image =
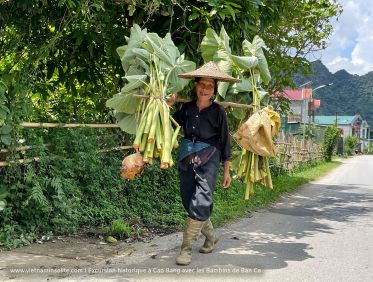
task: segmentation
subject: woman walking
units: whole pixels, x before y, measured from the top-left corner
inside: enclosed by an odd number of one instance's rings
[[[206,237],[203,247],[199,251],[203,253],[211,253],[218,240],[210,220],[213,207],[213,195],[220,162],[224,164],[223,188],[228,188],[231,182],[230,171],[229,173],[231,153],[229,133],[226,114],[222,106],[214,102],[218,81],[237,82],[238,80],[222,72],[214,62],[208,62],[197,70],[179,75],[181,78],[195,78],[195,90],[196,98],[190,102],[183,104],[172,117],[183,127],[184,137],[181,143],[178,164],[178,168],[180,180],[180,190],[183,206],[188,214],[180,253],[176,259],[176,263],[180,265],[188,265],[191,261],[192,246],[200,232]],[[170,106],[175,103],[175,96],[167,101]]]

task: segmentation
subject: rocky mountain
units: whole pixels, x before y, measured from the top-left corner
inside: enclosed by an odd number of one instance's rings
[[[373,71],[361,76],[351,74],[344,70],[340,70],[333,74],[327,68],[321,61],[311,62],[315,73],[307,77],[303,77],[298,73],[294,78],[298,86],[309,81],[313,83],[304,87],[309,87],[316,88],[321,85],[333,83],[333,85],[321,88],[314,91],[314,98],[321,100],[321,107],[317,110],[316,115],[335,115],[336,113],[339,115],[351,115],[360,114],[363,118],[367,120],[369,125],[373,127]]]

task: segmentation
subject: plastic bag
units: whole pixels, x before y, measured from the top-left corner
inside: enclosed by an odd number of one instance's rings
[[[273,137],[277,134],[280,127],[280,116],[276,112],[272,110],[267,107],[255,113],[244,123],[240,127],[234,135],[235,138],[240,145],[245,149],[255,153],[260,156],[268,157],[276,155],[276,149],[273,142]]]

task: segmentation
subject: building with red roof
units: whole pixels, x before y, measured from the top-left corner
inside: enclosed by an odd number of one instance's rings
[[[290,90],[286,90],[282,93],[280,95],[290,100],[290,108],[292,113],[288,117],[288,123],[308,123],[312,122],[315,115],[316,109],[320,107],[321,101],[313,98],[312,94],[313,94],[312,88],[301,88],[303,89]]]

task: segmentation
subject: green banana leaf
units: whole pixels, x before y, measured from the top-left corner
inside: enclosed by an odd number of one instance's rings
[[[162,49],[162,47],[165,47],[163,41],[157,34],[153,33],[150,33],[146,35],[146,43],[144,46],[147,51],[155,55],[163,62],[171,66],[175,63],[175,58],[172,58],[171,47],[170,50],[170,54],[167,52],[166,54],[166,50]]]
[[[132,52],[136,55],[135,56],[145,62],[149,61],[150,57],[150,53],[146,50],[141,48],[134,48]]]
[[[128,81],[128,82],[121,90],[122,93],[130,92],[131,91],[144,86],[146,82],[145,81],[147,77],[146,75],[129,75],[122,78]]]
[[[132,92],[122,93],[122,92],[115,95],[110,99],[106,101],[106,106],[115,110],[115,111],[124,113],[129,114],[134,114],[136,111],[140,103],[140,99],[134,98],[133,95],[137,92]]]
[[[241,82],[237,83],[232,87],[237,90],[235,91],[237,92],[250,92],[254,89],[253,88],[251,81],[248,79],[242,79]]]
[[[130,76],[135,75],[143,75],[147,74],[143,67],[141,66],[140,62],[137,62],[135,58],[134,61],[133,59],[134,64],[130,65],[126,74]],[[124,78],[123,76],[122,78]]]
[[[213,29],[209,28],[206,30],[206,34],[203,39],[201,43],[201,48],[202,56],[205,62],[212,61],[213,61],[215,53],[216,53],[219,47],[219,43],[220,39],[219,37]]]
[[[136,120],[135,115],[132,114],[130,115],[122,113],[116,113],[115,116],[116,119],[118,124],[121,129],[129,134],[136,134],[137,123]]]
[[[179,50],[174,44],[171,38],[171,37],[170,33],[167,33],[165,37],[163,39],[163,45],[162,49],[166,51],[169,57],[172,59],[173,63],[176,63],[176,61],[181,55]]]
[[[244,55],[249,56],[253,56],[257,57],[258,61],[258,65],[257,68],[261,76],[262,81],[263,81],[267,86],[269,82],[271,78],[271,77],[266,59],[262,48],[266,45],[265,44],[264,42],[259,36],[255,36],[252,43],[246,40],[244,40],[242,46],[244,54]]]
[[[231,55],[231,58],[232,60],[237,66],[238,67],[245,70],[256,67],[258,64],[258,59],[254,56],[239,56]]]
[[[117,52],[120,58],[122,58],[124,55],[127,48],[127,45],[123,45],[125,46],[121,46],[116,49]]]
[[[228,71],[228,75],[232,71],[231,67],[232,63],[230,57],[230,50],[229,45],[229,41],[227,38],[227,34],[222,26],[221,36],[218,36],[214,30],[210,28],[207,29],[206,34],[201,43],[202,56],[205,62],[213,61],[219,65],[219,67],[226,68],[222,71]],[[220,67],[219,62],[221,65]]]
[[[252,103],[252,98],[250,93],[246,91],[245,92],[233,93],[235,91],[232,87],[227,94],[226,97],[225,101],[242,104],[246,104],[248,105]],[[232,115],[237,119],[242,120],[247,114],[247,109],[236,108],[232,111]]]
[[[224,26],[223,25],[220,31],[220,37],[222,41],[221,43],[222,43],[228,53],[231,53],[231,49],[229,45],[230,38],[229,37],[225,30]]]
[[[225,48],[223,44],[221,44],[217,50],[214,56],[214,61],[219,67],[222,71],[228,74],[231,74],[232,70],[232,62],[230,59],[230,55]],[[230,84],[227,82],[220,82],[218,86],[218,93],[221,97],[225,98],[225,96]]]
[[[123,46],[117,48],[117,52],[120,57],[122,63],[123,69],[127,72],[129,65],[130,67],[129,61],[133,59],[137,55],[132,51],[136,48],[140,48],[147,33],[147,29],[141,30],[141,29],[138,25],[134,25],[131,29],[131,33],[130,36],[127,41],[128,43],[127,45]]]
[[[232,54],[229,45],[229,37],[223,26],[218,37],[217,33],[213,29],[209,28],[206,30],[206,34],[202,41],[201,46],[202,56],[205,62],[213,60],[218,65],[221,70],[230,75],[237,77],[243,77],[243,73],[249,69],[252,69],[259,66],[259,59],[253,54],[243,54],[246,56],[237,56]],[[225,82],[220,82],[218,88],[218,92],[221,97],[225,99],[226,98],[226,94],[229,88],[230,84]],[[257,42],[259,45],[260,41]]]
[[[170,70],[168,80],[168,85],[167,89],[168,93],[175,93],[179,92],[189,83],[189,79],[182,79],[176,76],[179,74],[192,71],[196,68],[196,64],[194,62],[183,60],[182,60],[176,64],[172,70]]]

